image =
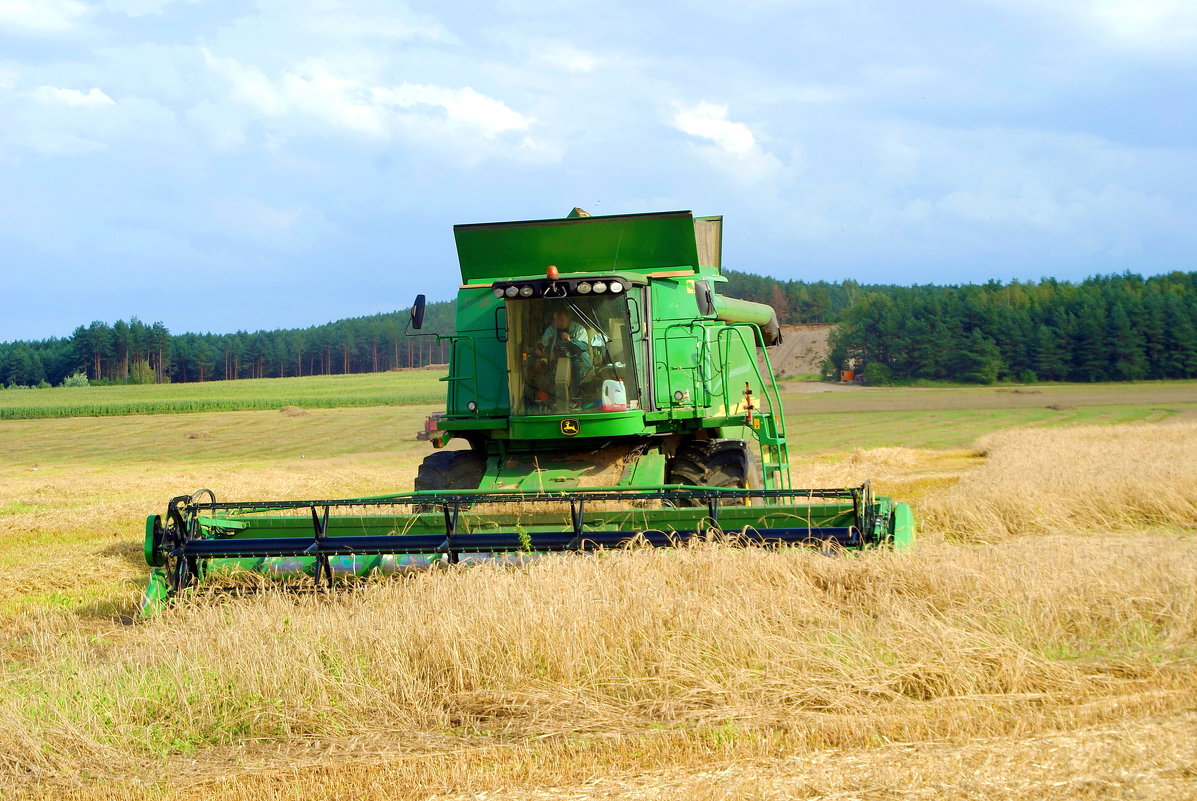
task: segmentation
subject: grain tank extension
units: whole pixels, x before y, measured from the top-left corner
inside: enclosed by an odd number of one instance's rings
[[[413,492],[351,499],[220,502],[207,490],[171,499],[166,512],[147,519],[145,555],[153,570],[142,607],[148,615],[197,580],[237,571],[313,577],[318,585],[346,578],[485,559],[519,562],[545,552],[588,551],[637,543],[668,548],[696,537],[714,537],[733,545],[911,548],[915,529],[908,506],[872,494],[869,486],[816,489],[792,487],[784,416],[767,352],[782,336],[771,307],[720,295],[722,217],[695,217],[687,211],[593,217],[575,209],[567,218],[455,226],[461,277],[451,347],[445,412],[433,418],[426,436],[434,448],[420,466]],[[423,315],[423,295],[412,309],[412,334],[418,334]]]

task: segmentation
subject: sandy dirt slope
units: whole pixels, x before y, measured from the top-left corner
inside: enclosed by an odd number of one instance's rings
[[[834,326],[830,325],[783,325],[782,330],[782,343],[769,351],[769,356],[776,375],[780,378],[820,372],[822,359],[826,358],[829,333]]]

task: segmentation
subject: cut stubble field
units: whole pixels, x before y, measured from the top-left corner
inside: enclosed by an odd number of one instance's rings
[[[428,447],[413,437],[430,405],[251,411],[0,421],[0,796],[17,798],[383,798],[904,797],[929,794],[949,798],[1193,797],[1197,786],[1197,388],[1191,383],[935,390],[786,391],[796,484],[838,485],[872,478],[881,492],[913,501],[924,528],[916,553],[847,556],[726,550],[717,546],[546,559],[520,569],[481,566],[364,584],[333,596],[261,586],[205,591],[146,624],[129,622],[146,570],[141,555],[141,521],[173,495],[206,485],[223,498],[331,497],[403,490]]]

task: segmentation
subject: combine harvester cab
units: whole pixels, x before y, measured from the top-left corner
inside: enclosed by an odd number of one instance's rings
[[[701,536],[737,545],[913,548],[915,526],[908,506],[872,494],[869,486],[800,490],[791,484],[784,417],[767,349],[781,340],[773,308],[720,295],[722,217],[694,217],[687,211],[593,217],[576,208],[567,218],[455,226],[461,273],[454,335],[434,335],[451,342],[446,409],[423,436],[435,449],[420,466],[412,493],[331,500],[221,502],[209,491],[173,498],[165,513],[147,519],[145,555],[153,570],[141,607],[148,616],[198,579],[238,571],[313,577],[319,586],[341,576],[369,576],[479,559],[523,560],[534,554],[619,547],[633,543],[669,548]],[[422,327],[424,301],[421,295],[412,310],[412,329]]]

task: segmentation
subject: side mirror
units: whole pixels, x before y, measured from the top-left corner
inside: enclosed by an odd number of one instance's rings
[[[696,300],[700,316],[707,317],[715,314],[715,307],[712,290],[709,281],[703,280],[695,281],[695,288]]]
[[[411,323],[411,327],[416,330],[421,329],[424,320],[426,301],[426,296],[423,294],[418,294],[410,311]]]

